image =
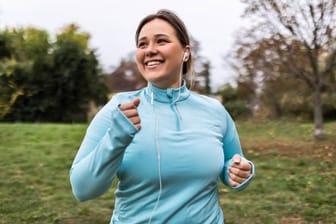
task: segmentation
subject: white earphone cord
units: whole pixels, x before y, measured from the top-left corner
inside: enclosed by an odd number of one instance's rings
[[[186,55],[187,52],[185,50],[183,57],[181,66],[180,70],[179,81],[179,85],[178,89],[179,87],[178,95],[174,101],[173,104],[177,104],[175,103],[179,100],[181,92],[182,83],[182,79],[183,73],[182,75],[183,71],[183,65],[185,61]]]
[[[157,199],[154,207],[149,218],[148,223],[149,224],[153,223],[152,222],[152,218],[153,218],[158,207],[162,192],[163,184],[162,186],[161,167],[161,163],[160,146],[158,140],[158,133],[159,121],[158,116],[155,109],[154,102],[154,97],[153,88],[151,91],[151,102],[154,114],[155,114],[155,119],[154,138],[156,151],[157,155],[157,159],[159,183],[159,190]],[[180,97],[182,81],[182,77],[184,60],[184,56],[183,55],[182,65],[181,65],[179,81],[179,88],[178,95],[174,101],[173,104],[176,104],[177,101]]]
[[[160,199],[162,191],[162,186],[161,167],[161,163],[160,152],[160,148],[158,140],[158,132],[159,120],[155,110],[154,103],[154,97],[152,94],[152,100],[151,98],[153,109],[154,114],[155,112],[155,119],[154,138],[156,150],[157,155],[157,159],[159,183],[159,191],[157,199],[154,207],[152,211],[149,219],[148,224],[151,224],[152,219],[155,214],[156,211],[159,204]]]

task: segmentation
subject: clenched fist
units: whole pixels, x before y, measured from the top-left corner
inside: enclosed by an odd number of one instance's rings
[[[235,154],[232,159],[232,163],[230,167],[229,168],[229,182],[231,186],[235,187],[244,182],[251,174],[252,167],[250,163],[243,160],[239,154]]]
[[[139,129],[141,128],[140,119],[137,109],[137,108],[140,103],[140,99],[138,98],[137,98],[133,100],[133,101],[119,105],[120,110],[121,110],[128,119],[135,125],[137,129]]]

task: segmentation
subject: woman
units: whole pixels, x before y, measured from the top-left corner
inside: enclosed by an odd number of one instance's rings
[[[144,18],[140,23],[136,32],[136,62],[139,70],[148,83],[146,88],[136,91],[117,94],[95,117],[89,127],[71,168],[70,177],[73,193],[78,200],[82,201],[94,198],[103,194],[110,188],[113,179],[117,177],[119,181],[115,194],[116,200],[111,222],[121,224],[146,223],[179,223],[220,224],[225,221],[219,203],[217,186],[219,178],[228,186],[238,190],[245,188],[254,175],[254,164],[243,157],[237,132],[233,120],[221,104],[216,100],[189,91],[181,76],[191,71],[191,51],[189,38],[185,25],[173,12],[163,10]]]

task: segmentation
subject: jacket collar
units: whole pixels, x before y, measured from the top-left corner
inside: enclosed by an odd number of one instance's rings
[[[164,103],[175,103],[181,101],[182,101],[188,98],[190,94],[190,90],[186,87],[186,83],[183,79],[183,83],[181,87],[177,88],[160,89],[149,82],[148,83],[147,87],[145,88],[145,92],[151,101],[151,102],[156,101]]]

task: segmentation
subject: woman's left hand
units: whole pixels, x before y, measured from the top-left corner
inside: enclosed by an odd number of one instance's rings
[[[242,159],[242,158],[239,154],[235,154],[232,159],[232,163],[228,170],[229,172],[229,182],[232,187],[235,187],[242,183],[251,175],[251,171],[252,167],[250,163]]]

